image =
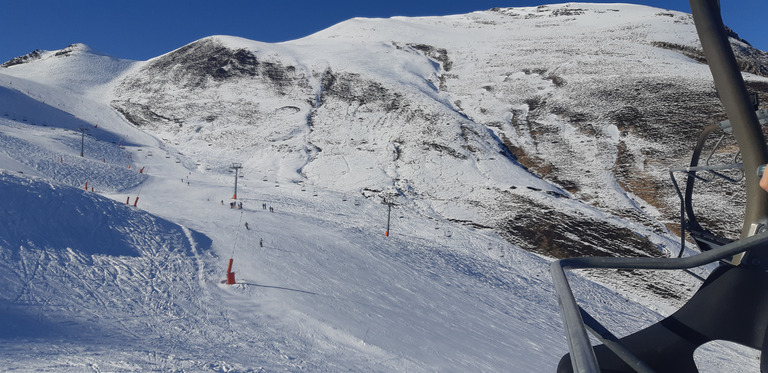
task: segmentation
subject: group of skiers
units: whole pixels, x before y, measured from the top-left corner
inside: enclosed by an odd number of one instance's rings
[[[242,209],[243,207],[243,203],[241,202],[237,202],[233,201],[229,203],[230,207],[230,208],[235,209],[233,208]],[[270,206],[263,202],[262,207],[265,211],[267,208],[270,212],[274,212],[274,207]],[[220,204],[224,205],[224,201],[222,199]]]

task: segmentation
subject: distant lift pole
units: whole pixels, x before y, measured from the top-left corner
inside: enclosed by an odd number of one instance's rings
[[[83,157],[84,157],[84,151],[83,153],[84,143],[84,133],[90,129],[83,127],[79,127],[78,130],[79,131],[81,132],[81,151],[80,156]]]
[[[237,200],[237,187],[238,175],[238,171],[242,168],[242,164],[240,163],[233,163],[230,168],[234,169],[236,171],[235,172],[234,193],[232,198]]]
[[[385,233],[386,238],[387,237],[389,236],[390,226],[391,210],[392,206],[392,202],[389,200],[387,200],[388,210],[387,225]]]

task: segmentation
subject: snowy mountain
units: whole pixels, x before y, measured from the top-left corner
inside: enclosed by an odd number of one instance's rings
[[[0,228],[0,275],[9,285],[0,298],[2,363],[10,369],[73,371],[158,370],[227,371],[552,371],[567,348],[546,268],[550,258],[580,255],[667,255],[678,250],[675,224],[680,207],[666,171],[687,164],[696,137],[703,126],[725,120],[689,14],[635,5],[570,3],[527,8],[502,8],[446,17],[353,19],[293,42],[269,44],[228,36],[211,36],[147,61],[122,61],[77,43],[60,51],[36,51],[0,66],[0,180],[4,218]],[[620,336],[665,316],[696,289],[698,282],[684,274],[614,273],[577,280],[580,300]],[[698,189],[707,204],[706,221],[716,231],[729,236],[738,231],[743,208],[722,199],[722,183]],[[768,96],[768,56],[734,35],[732,41],[750,89]],[[706,347],[696,359],[718,371],[756,366],[757,352],[722,344]],[[232,287],[221,283],[230,256],[239,282]],[[732,141],[713,155],[716,160],[734,156]],[[234,180],[243,209],[230,209]],[[385,200],[393,203],[389,236]],[[232,163],[242,163],[238,179],[231,172]],[[739,189],[727,192],[743,205]]]

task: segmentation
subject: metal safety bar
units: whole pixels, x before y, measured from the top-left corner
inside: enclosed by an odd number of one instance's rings
[[[706,252],[683,258],[647,258],[585,257],[562,259],[551,263],[550,271],[560,307],[567,337],[571,361],[574,372],[599,373],[600,369],[592,346],[589,339],[581,308],[577,304],[566,275],[566,270],[581,269],[635,269],[658,270],[683,270],[701,266],[766,245],[768,245],[768,231],[748,237]],[[644,363],[627,351],[619,351],[618,355],[628,364],[635,367],[645,367]],[[610,345],[605,346],[612,349]]]
[[[734,180],[714,170],[727,170],[738,169],[743,171],[743,163],[733,163],[735,164],[723,165],[715,165],[699,166],[679,168],[674,168],[669,170],[669,175],[680,201],[680,236],[681,240],[680,245],[680,250],[677,257],[681,257],[685,249],[685,242],[686,221],[685,217],[686,211],[686,197],[684,196],[674,175],[675,172],[685,172],[689,177],[693,177],[708,182],[709,180],[704,179],[697,175],[696,174],[697,171],[707,171],[730,182],[735,183],[740,181],[738,180]],[[686,188],[686,195],[690,198],[688,186]],[[691,217],[691,219],[695,219],[695,217]]]
[[[727,181],[733,183],[737,183],[741,180],[734,179],[721,174],[715,171],[722,170],[743,170],[743,163],[732,163],[734,164],[712,165],[689,167],[673,168],[669,170],[670,176],[674,179],[672,173],[677,172],[684,172],[696,178],[706,182],[711,181],[696,175],[695,172],[702,171],[706,171],[712,173],[721,178]]]

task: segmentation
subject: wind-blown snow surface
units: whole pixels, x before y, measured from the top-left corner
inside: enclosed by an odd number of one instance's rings
[[[525,171],[513,160],[503,139],[534,148],[515,117],[536,111],[527,99],[572,100],[558,91],[558,79],[519,67],[506,74],[490,73],[467,61],[484,57],[454,54],[466,43],[477,45],[521,19],[538,19],[537,28],[557,29],[558,24],[519,14],[538,14],[538,9],[499,10],[462,16],[420,19],[352,20],[295,42],[273,45],[229,37],[211,37],[147,62],[124,61],[75,45],[58,53],[46,52],[37,60],[0,70],[0,212],[0,277],[6,285],[0,296],[0,363],[7,370],[103,371],[148,370],[222,371],[551,372],[567,348],[547,270],[549,260],[522,250],[485,225],[499,210],[528,201],[549,211],[614,226],[657,246],[677,240],[665,231],[609,214],[633,204],[607,172],[591,191],[610,185],[616,193],[596,203],[602,210],[569,198],[566,191]],[[614,290],[574,277],[581,303],[621,336],[661,318],[674,307],[652,294]],[[701,366],[715,371],[757,370],[756,351],[718,344],[697,353]],[[606,122],[601,139],[574,156],[594,160],[593,168],[610,168],[614,161],[609,151],[622,133]],[[657,8],[578,5],[598,14],[619,12],[639,25],[629,30],[649,30],[642,19],[659,19]],[[653,35],[684,46],[694,42],[686,16],[672,12],[673,28]],[[555,71],[579,71],[567,79],[610,79],[582,67],[599,68],[584,57]],[[596,42],[563,53],[568,56],[601,52],[624,62],[616,48]],[[384,237],[387,210],[378,197],[396,188],[400,194],[392,215],[391,236]],[[234,175],[226,172],[232,161],[244,164],[237,193],[245,208],[230,209]],[[542,121],[572,135],[574,141],[590,141],[558,116]],[[233,258],[238,285],[221,284],[229,257]],[[498,103],[493,91],[523,91],[510,102]],[[392,29],[438,46],[398,41]],[[506,50],[535,62],[536,54],[510,45]],[[650,58],[643,74],[653,74],[659,60]],[[546,41],[553,44],[562,34],[546,32]],[[494,47],[476,47],[473,51],[493,55]],[[690,289],[693,281],[671,277]],[[570,233],[574,242],[582,241],[581,232]],[[463,31],[493,27],[476,35]],[[648,48],[644,54],[671,54]],[[461,23],[462,31],[443,35]]]

